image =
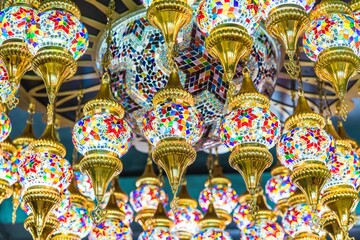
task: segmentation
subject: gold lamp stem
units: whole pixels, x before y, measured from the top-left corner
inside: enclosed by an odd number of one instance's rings
[[[13,186],[12,202],[13,206],[12,217],[12,224],[16,224],[17,210],[20,203],[21,188],[21,186],[17,181]]]

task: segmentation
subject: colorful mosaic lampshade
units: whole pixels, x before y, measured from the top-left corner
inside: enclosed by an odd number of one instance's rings
[[[88,34],[87,30],[81,21],[74,14],[64,10],[49,9],[38,14],[31,22],[31,24],[27,30],[26,39],[27,46],[34,56],[37,52],[47,47],[57,47],[66,49],[72,56],[76,60],[80,58],[85,52],[88,46]]]
[[[115,154],[119,157],[123,156],[127,152],[131,146],[132,140],[132,134],[129,126],[125,120],[116,116],[116,115],[109,113],[100,113],[98,114],[86,116],[76,123],[73,130],[73,142],[78,152],[84,155],[89,152],[97,150],[101,150],[113,152]]]
[[[0,127],[1,125],[0,132],[0,142],[3,142],[10,134],[12,129],[12,125],[10,119],[6,113],[5,110],[6,109],[4,105],[2,104],[0,104],[0,109],[2,110],[0,114]]]
[[[206,229],[201,231],[197,234],[196,234],[190,239],[193,240],[204,240],[208,239],[221,240],[232,240],[232,239],[229,233],[219,228],[208,228]]]
[[[74,176],[76,180],[79,191],[86,197],[92,200],[95,200],[95,196],[90,177],[86,174],[81,172],[79,169],[79,167],[75,165],[73,171],[74,169]]]
[[[241,229],[251,227],[252,223],[251,219],[249,218],[251,215],[251,208],[248,203],[244,202],[246,203],[241,203],[234,209],[233,214],[233,220],[237,227],[241,230]]]
[[[351,9],[347,3],[337,0],[323,2],[315,8],[311,15],[312,21],[305,33],[303,40],[304,51],[311,60],[316,62],[315,67],[316,75],[322,80],[330,82],[341,101],[342,105],[341,110],[339,114],[346,119],[345,96],[349,79],[355,75],[360,68],[360,59],[358,56],[358,51],[360,44],[360,40],[359,31],[360,27],[354,17]]]
[[[13,146],[10,142],[4,141],[6,142],[0,142],[0,204],[5,199],[9,198],[13,192],[12,185],[16,182],[18,181],[17,172],[17,168],[13,166],[12,162],[12,158],[16,151],[16,149],[14,145]]]
[[[93,227],[93,228],[88,238],[90,240],[115,240],[120,239],[127,240],[131,240],[133,239],[132,235],[132,231],[130,227],[123,222],[118,220],[114,220],[106,219],[105,221]]]
[[[285,232],[280,224],[277,223],[273,221],[264,219],[261,219],[257,221],[256,220],[255,224],[250,227],[242,229],[240,240],[261,240],[265,239],[272,240],[284,239],[285,237]]]
[[[8,99],[12,92],[12,88],[8,73],[8,72],[6,68],[3,64],[1,60],[0,62],[0,100],[2,103],[6,103]]]
[[[250,52],[252,44],[252,34],[254,34],[258,26],[258,22],[260,21],[259,7],[256,1],[248,0],[225,1],[223,0],[219,1],[203,0],[200,4],[197,16],[197,24],[202,32],[207,35],[206,43],[206,47],[210,54],[218,59],[221,63],[224,70],[224,79],[229,82],[232,80],[238,63],[241,58],[247,58]]]
[[[285,130],[277,147],[277,155],[281,164],[291,170],[290,179],[306,196],[309,204],[315,209],[318,202],[321,190],[330,176],[330,172],[326,164],[329,162],[329,157],[333,154],[334,146],[333,138],[322,128],[326,125],[323,117],[313,112],[309,106],[305,97],[300,95],[295,111],[285,122]],[[312,184],[316,182],[318,184]]]

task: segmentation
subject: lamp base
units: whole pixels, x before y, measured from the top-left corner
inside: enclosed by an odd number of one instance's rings
[[[289,206],[288,201],[288,199],[283,199],[279,201],[276,205],[275,210],[279,216],[283,216],[286,211],[287,210]]]
[[[328,233],[332,240],[342,240],[346,239],[346,236],[340,226],[334,213],[330,212],[325,212],[327,213],[324,213],[320,220],[321,222],[322,228]]]
[[[35,220],[33,215],[32,214],[25,220],[24,224],[24,228],[32,235],[33,239],[34,240],[48,240],[50,239],[52,234],[59,226],[59,222],[57,218],[53,215],[50,215],[45,222],[45,225],[41,234],[38,234],[37,227],[35,223]]]
[[[221,63],[224,70],[224,79],[227,81],[231,81],[236,71],[237,66],[240,59],[246,59],[250,53],[252,46],[252,39],[247,30],[243,27],[237,24],[225,23],[227,24],[221,24],[212,29],[209,35],[206,40],[206,47],[210,54],[214,57],[218,59]]]
[[[135,221],[138,222],[144,231],[148,229],[149,227],[146,223],[150,222],[148,220],[152,218],[154,216],[156,209],[145,209],[138,212],[135,217]]]
[[[0,203],[1,205],[2,201],[8,198],[12,195],[13,191],[12,187],[10,185],[7,181],[0,179]]]
[[[230,224],[232,222],[232,218],[230,214],[225,210],[221,209],[215,209],[217,216],[222,220],[223,220],[226,225]]]
[[[323,187],[326,182],[331,176],[330,172],[323,162],[315,161],[307,161],[300,164],[296,165],[290,175],[291,181],[303,192],[306,197],[308,204],[314,209],[316,209],[318,204],[321,191]]]
[[[322,239],[316,234],[310,233],[301,233],[297,235],[292,239],[295,240],[318,240]]]
[[[81,240],[81,237],[77,235],[68,233],[60,233],[53,235],[53,236],[51,240]]]

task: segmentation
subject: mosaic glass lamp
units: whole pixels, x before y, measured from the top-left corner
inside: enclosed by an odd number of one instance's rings
[[[335,214],[342,229],[347,235],[349,228],[352,210],[355,208],[359,200],[358,191],[357,191],[360,175],[360,160],[352,150],[351,144],[347,141],[341,138],[336,131],[330,119],[328,119],[325,129],[336,141],[335,148],[335,155],[328,164],[331,166],[331,177],[324,186],[323,193],[321,200],[322,204],[330,209]]]
[[[7,71],[6,67],[0,59],[0,102],[2,103],[6,103],[11,96],[12,92],[12,88],[11,83],[9,77],[8,71]]]
[[[35,104],[31,103],[30,102],[28,110],[29,116],[26,122],[26,126],[22,134],[14,139],[13,144],[17,147],[15,155],[13,157],[12,162],[14,169],[18,174],[18,167],[25,161],[26,157],[29,153],[28,151],[28,147],[30,143],[36,140],[33,131],[33,116],[35,112]],[[18,180],[13,186],[13,193],[12,197],[13,209],[12,221],[15,225],[16,217],[16,212],[20,202],[21,186],[19,182],[19,175]]]
[[[63,210],[58,211],[59,213],[57,217],[60,224],[59,228],[54,232],[52,239],[55,240],[64,240],[62,239],[71,240],[80,240],[84,238],[89,234],[91,230],[92,224],[90,217],[90,210],[93,206],[93,203],[88,201],[86,197],[80,193],[79,189],[77,187],[76,180],[74,176],[70,185],[67,190],[69,193],[69,201],[66,205]]]
[[[348,235],[347,232],[343,231],[343,230],[339,224],[336,216],[333,212],[329,211],[328,211],[326,212],[325,212],[321,215],[320,222],[323,228],[330,237],[334,240],[340,240],[347,239]],[[357,219],[356,215],[352,214],[350,218],[349,227],[350,230],[354,225],[355,222],[356,224]]]
[[[220,136],[223,143],[228,147],[231,152],[229,159],[230,165],[242,175],[249,193],[254,196],[259,183],[260,178],[264,170],[270,166],[273,159],[269,149],[275,146],[280,136],[280,122],[277,116],[272,113],[269,109],[270,105],[270,100],[264,95],[259,93],[254,86],[248,69],[244,68],[243,73],[244,77],[241,89],[238,94],[231,99],[228,106],[230,112],[224,117],[220,127]]]
[[[243,240],[261,240],[265,239],[272,240],[284,239],[285,237],[285,232],[280,224],[277,223],[277,222],[265,219],[258,219],[251,227],[245,228],[242,230],[240,239]]]
[[[329,158],[333,152],[334,148],[333,138],[322,128],[326,125],[323,117],[313,112],[309,106],[305,97],[300,93],[298,103],[293,114],[285,122],[285,129],[277,148],[277,155],[281,163],[286,167],[291,170],[290,179],[306,196],[310,206],[316,209],[321,191],[324,185],[331,175],[327,165]]]
[[[0,142],[1,142],[5,141],[10,134],[12,129],[12,125],[10,119],[7,114],[6,111],[6,107],[5,105],[0,103],[0,112],[1,110],[0,117],[0,125],[1,123],[0,132]]]
[[[220,219],[217,215],[214,207],[212,203],[209,204],[208,210],[204,217],[200,222],[200,232],[194,235],[191,239],[192,240],[205,240],[209,239],[218,240],[232,240],[232,239],[229,233],[225,231],[225,229],[226,225],[224,221]]]
[[[353,15],[351,8],[347,3],[339,0],[332,0],[330,1],[323,1],[317,5],[311,15],[311,22],[305,33],[303,40],[304,51],[309,58],[315,62],[315,71],[317,76],[322,80],[330,82],[342,103],[340,114],[343,118],[346,118],[345,97],[349,79],[355,75],[360,70],[360,59],[358,56],[358,50],[360,45],[359,26]]]
[[[78,121],[74,127],[73,132],[73,142],[78,152],[85,156],[79,163],[80,170],[89,176],[93,187],[97,202],[101,203],[106,190],[111,180],[122,171],[122,163],[120,159],[130,148],[132,141],[132,132],[127,122],[123,119],[125,112],[121,104],[114,100],[113,96],[110,89],[110,75],[106,72],[102,78],[100,89],[96,98],[86,103],[83,110],[85,117]]]
[[[174,223],[173,227],[171,228],[171,232],[175,234],[182,240],[189,239],[195,234],[199,231],[199,222],[203,217],[202,213],[197,209],[197,202],[189,195],[186,184],[186,180],[183,179],[179,193],[179,199],[178,208],[175,212],[171,211],[168,212],[169,217]]]
[[[160,203],[158,206],[154,215],[152,218],[147,220],[147,226],[149,226],[148,230],[146,230],[140,234],[138,240],[179,240],[179,237],[175,234],[171,232],[171,228],[174,224],[172,220],[167,216],[164,206]]]
[[[51,238],[53,232],[57,229],[58,229],[60,224],[57,218],[54,214],[50,214],[46,219],[44,223],[44,227],[41,233],[38,232],[35,223],[35,219],[33,214],[31,214],[25,219],[24,224],[24,228],[32,235],[33,239],[47,239]]]
[[[222,168],[217,159],[214,164],[213,177],[212,175],[211,182],[208,179],[205,183],[205,189],[201,191],[199,197],[198,201],[201,208],[204,212],[207,212],[211,202],[215,209],[217,216],[221,218],[226,224],[230,224],[232,220],[231,218],[231,214],[234,209],[238,205],[239,197],[235,190],[231,187],[232,185],[231,181],[223,175]]]
[[[16,148],[13,144],[8,141],[3,141],[5,142],[0,142],[0,205],[3,200],[8,198],[12,195],[13,191],[13,190],[12,186],[18,181],[17,168],[14,168],[12,162],[13,156],[14,156],[16,152]]]
[[[116,240],[121,239],[128,240],[132,240],[132,233],[131,228],[122,221],[125,217],[125,213],[118,207],[116,198],[115,194],[111,193],[109,200],[106,207],[106,216],[104,220],[100,223],[94,226],[89,236],[89,240]]]
[[[251,51],[252,43],[252,35],[256,30],[260,20],[259,7],[256,1],[248,0],[239,0],[233,1],[221,0],[217,1],[207,0],[202,0],[197,14],[197,23],[202,32],[207,35],[206,43],[206,47],[210,54],[216,58],[221,62],[224,72],[224,79],[227,81],[231,81],[235,73],[237,65],[240,59],[246,59]]]
[[[316,0],[290,0],[286,1],[272,0],[260,0],[260,4],[267,31],[273,36],[279,39],[284,47],[289,58],[289,62],[284,64],[290,76],[295,79],[298,79],[300,73],[300,69],[295,60],[298,49],[298,41],[302,36],[308,23],[309,25],[310,19],[309,14],[315,4]]]
[[[147,220],[153,216],[158,206],[159,202],[166,205],[167,203],[167,194],[163,191],[162,186],[163,184],[160,180],[156,175],[154,171],[151,156],[150,150],[147,162],[143,173],[136,182],[136,189],[131,192],[129,201],[133,209],[136,213],[135,220],[142,226],[143,230],[148,230]]]
[[[80,171],[80,168],[78,164],[74,164],[73,167],[74,176],[76,180],[79,191],[85,196],[93,201],[96,199],[95,195],[91,180],[90,178],[87,174]]]
[[[290,177],[290,170],[284,166],[281,165],[279,160],[271,171],[272,177],[268,180],[266,184],[265,189],[266,194],[272,202],[276,204],[276,210],[279,215],[283,215],[285,211],[288,207],[288,198],[292,196],[296,190],[296,186],[291,182]]]
[[[153,106],[144,116],[142,132],[147,140],[155,147],[152,154],[154,161],[166,172],[175,200],[181,179],[187,167],[195,161],[196,155],[193,145],[201,138],[203,131],[203,119],[200,113],[194,105],[194,97],[186,90],[181,85],[178,73],[174,66],[171,73],[167,84],[165,88],[156,93],[153,99]]]
[[[25,43],[26,30],[37,15],[37,8],[39,5],[39,0],[18,0],[16,1],[6,1],[3,9],[0,13],[0,27],[1,31],[0,38],[0,57],[6,69],[7,69],[11,88],[10,93],[7,89],[8,95],[6,102],[11,109],[17,105],[18,101],[15,96],[18,90],[22,77],[31,67],[31,55]]]

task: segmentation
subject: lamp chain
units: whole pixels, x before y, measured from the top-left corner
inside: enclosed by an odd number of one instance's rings
[[[300,62],[298,56],[296,61],[295,58],[297,54],[292,50],[286,52],[289,58],[289,61],[284,64],[284,66],[287,72],[291,78],[297,80],[301,78],[301,67]]]

